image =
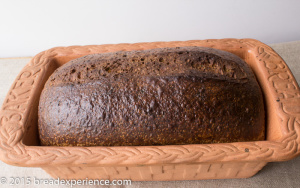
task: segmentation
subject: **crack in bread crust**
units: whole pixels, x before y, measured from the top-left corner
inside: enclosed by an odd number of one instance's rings
[[[189,75],[194,74],[195,75],[203,73],[219,76],[224,76],[228,79],[241,80],[253,75],[247,65],[238,57],[228,52],[217,50],[211,48],[197,47],[178,47],[176,48],[165,48],[141,51],[127,52],[120,51],[119,52],[89,55],[72,61],[54,72],[46,85],[53,85],[69,83],[82,83],[105,78],[116,79],[123,76],[159,76],[183,74]]]

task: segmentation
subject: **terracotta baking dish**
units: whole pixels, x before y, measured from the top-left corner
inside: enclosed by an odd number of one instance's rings
[[[201,40],[178,42],[162,42],[127,44],[59,47],[42,52],[35,56],[23,69],[16,79],[7,95],[0,113],[0,157],[2,161],[12,165],[31,167],[41,167],[52,176],[67,179],[81,179],[85,178],[96,179],[129,179],[136,181],[194,180],[205,179],[244,178],[253,176],[269,162],[290,160],[300,154],[300,92],[299,87],[291,72],[281,57],[268,46],[256,40],[250,39],[223,39],[221,40]],[[163,146],[111,147],[47,147],[39,145],[37,126],[37,113],[39,97],[45,81],[55,69],[71,60],[88,54],[121,51],[141,50],[166,47],[176,47],[179,46],[204,46],[224,50],[236,54],[247,62],[253,70],[262,88],[264,96],[266,109],[266,141],[225,143],[220,144],[178,145]]]

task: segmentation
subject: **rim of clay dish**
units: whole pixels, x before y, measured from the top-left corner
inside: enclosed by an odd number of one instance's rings
[[[292,159],[300,154],[300,92],[299,87],[291,72],[281,57],[268,46],[254,39],[213,39],[209,40],[203,40],[125,44],[79,46],[61,47],[53,48],[38,54],[26,65],[17,77],[6,97],[0,113],[0,159],[9,164],[20,166],[40,166],[63,165],[73,166],[118,165],[141,165],[199,163],[232,162],[243,161],[280,161]],[[62,147],[28,146],[22,143],[26,129],[25,124],[30,123],[28,118],[32,112],[31,106],[38,97],[34,95],[37,90],[42,88],[42,82],[50,65],[54,61],[59,64],[88,54],[121,51],[141,50],[168,47],[180,47],[182,46],[199,46],[210,47],[231,52],[243,57],[254,71],[261,86],[266,100],[267,112],[267,125],[272,129],[266,133],[271,135],[266,141],[243,142],[211,144],[155,146],[89,147]],[[280,136],[272,137],[273,133]]]

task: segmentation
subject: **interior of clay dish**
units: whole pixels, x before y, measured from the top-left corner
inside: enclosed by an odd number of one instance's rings
[[[264,95],[264,99],[266,112],[266,140],[277,140],[282,137],[282,133],[280,129],[280,125],[278,119],[272,110],[275,108],[271,98],[267,96],[270,95],[270,91],[265,86],[265,78],[258,65],[257,59],[249,48],[245,47],[241,45],[238,49],[235,47],[224,48],[220,48],[217,46],[211,46],[215,48],[230,52],[238,56],[244,60],[249,64],[253,71],[262,89]],[[49,65],[45,70],[44,74],[41,79],[39,87],[34,91],[36,100],[34,100],[32,105],[31,112],[29,116],[29,121],[24,125],[28,128],[22,140],[23,144],[30,146],[36,146],[40,145],[38,135],[38,117],[37,113],[39,97],[41,93],[43,86],[51,74],[58,68],[73,59],[81,57],[91,53],[87,52],[84,54],[73,53],[57,56],[49,59]],[[104,53],[109,52],[113,52],[115,49],[103,51]],[[179,46],[183,46],[186,44],[179,44]],[[126,48],[122,50],[127,50]]]

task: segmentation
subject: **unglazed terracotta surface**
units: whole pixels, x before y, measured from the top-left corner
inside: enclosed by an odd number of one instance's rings
[[[16,78],[5,100],[0,113],[0,158],[5,162],[12,165],[34,167],[41,167],[54,177],[58,177],[66,179],[77,178],[89,178],[130,179],[134,181],[146,181],[157,180],[161,181],[174,180],[186,180],[232,178],[245,178],[254,175],[268,162],[288,160],[300,155],[300,92],[299,87],[291,72],[280,56],[273,51],[270,47],[256,40],[250,39],[223,39],[219,40],[211,40],[176,42],[162,42],[89,46],[58,47],[42,52],[34,57]],[[197,46],[210,47],[234,53],[246,61],[252,68],[258,80],[263,92],[266,106],[266,120],[267,140],[254,142],[241,142],[218,144],[180,145],[160,146],[133,146],[111,147],[51,147],[39,146],[37,131],[37,113],[39,97],[45,82],[54,70],[70,60],[89,54],[110,52],[123,50],[125,51],[150,49],[166,47],[180,47],[183,46]]]

